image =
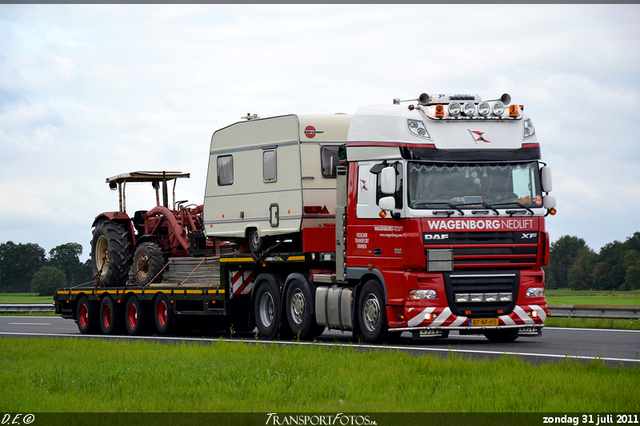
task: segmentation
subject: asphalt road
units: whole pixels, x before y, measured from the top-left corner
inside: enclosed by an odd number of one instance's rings
[[[364,344],[352,340],[351,332],[327,331],[315,342],[276,342],[282,344],[321,345],[325,346],[350,345],[366,350],[373,348],[401,350],[417,354],[435,353],[444,356],[452,352],[471,358],[494,358],[505,355],[516,355],[531,363],[558,362],[568,358],[584,362],[598,359],[610,366],[622,365],[626,367],[640,364],[640,331],[632,330],[611,330],[564,328],[545,328],[541,337],[521,337],[512,343],[492,343],[482,336],[462,335],[452,332],[448,339],[433,339],[411,340],[409,334],[404,334],[403,339],[379,346]],[[213,333],[203,337],[200,333],[184,336],[144,336],[140,337],[120,336],[85,336],[80,334],[74,321],[52,316],[0,316],[0,338],[44,338],[63,337],[117,339],[145,339],[166,342],[184,341],[215,342],[222,335]],[[253,333],[234,335],[234,339],[263,343],[274,343],[257,339]]]

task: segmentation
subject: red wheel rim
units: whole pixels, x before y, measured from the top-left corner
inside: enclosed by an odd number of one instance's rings
[[[112,318],[111,317],[111,310],[109,305],[105,305],[103,309],[102,315],[103,323],[107,329],[110,327]]]
[[[135,304],[133,304],[133,303],[129,305],[129,308],[127,314],[129,324],[132,329],[136,327],[138,319],[138,310]]]
[[[80,307],[80,313],[79,318],[80,324],[83,328],[87,327],[88,321],[88,308],[87,306],[84,302]]]
[[[161,326],[165,326],[167,322],[168,317],[167,306],[164,300],[160,300],[158,304],[157,311],[157,316],[158,322]]]

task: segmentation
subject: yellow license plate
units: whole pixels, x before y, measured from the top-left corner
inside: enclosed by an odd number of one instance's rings
[[[472,319],[471,322],[471,326],[498,326],[499,322],[498,318],[490,318],[488,319]]]

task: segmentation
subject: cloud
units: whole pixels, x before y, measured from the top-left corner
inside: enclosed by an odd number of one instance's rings
[[[493,99],[507,91],[533,118],[545,161],[552,166],[559,214],[547,221],[554,240],[565,234],[578,235],[595,249],[614,239],[623,240],[637,230],[634,212],[640,210],[640,198],[630,195],[640,187],[638,121],[633,118],[639,90],[640,48],[640,5],[222,5],[0,5],[0,188],[15,208],[5,208],[0,214],[2,240],[39,243],[48,250],[66,242],[82,242],[87,257],[91,222],[100,211],[117,209],[117,197],[105,186],[105,178],[122,172],[149,169],[191,171],[192,179],[179,185],[180,195],[198,203],[203,199],[209,141],[213,131],[236,121],[248,112],[267,116],[291,113],[352,113],[360,106],[416,97],[421,93],[469,92]],[[147,207],[142,190],[128,198],[131,209]]]

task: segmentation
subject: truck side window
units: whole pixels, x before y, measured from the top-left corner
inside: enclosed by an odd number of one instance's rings
[[[263,152],[263,182],[277,182],[277,154],[275,149],[264,149]]]
[[[323,177],[328,178],[336,178],[336,168],[339,162],[338,152],[339,146],[331,146],[321,146],[321,161],[322,173]]]
[[[219,186],[232,185],[234,180],[233,163],[233,156],[229,155],[223,156],[217,156],[217,180]]]

